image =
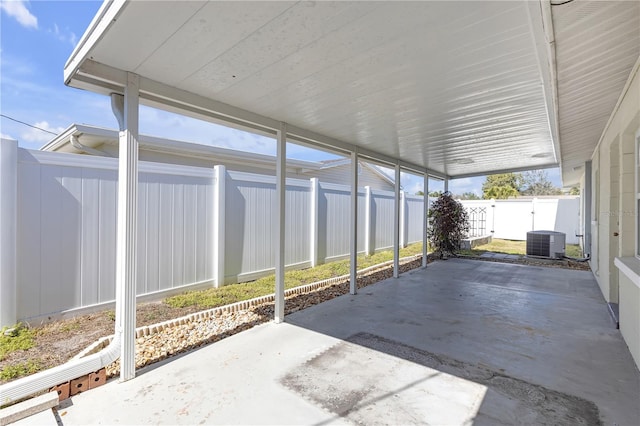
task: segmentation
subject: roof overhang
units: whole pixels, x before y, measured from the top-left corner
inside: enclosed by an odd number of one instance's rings
[[[139,136],[140,149],[177,156],[197,158],[212,161],[212,163],[221,162],[228,164],[250,165],[257,168],[273,169],[276,161],[274,156],[225,148],[158,137],[143,134]],[[105,145],[117,145],[119,141],[119,132],[115,130],[80,124],[73,124],[39,149],[43,151],[62,152],[79,154],[86,153],[90,154],[108,156],[109,154],[99,150]],[[288,159],[287,164],[288,171],[307,170],[318,170],[322,168],[322,163],[295,159]]]
[[[285,121],[289,140],[345,152],[357,151],[361,156],[421,173],[426,170],[434,176],[451,178],[517,170],[559,166],[560,156],[558,110],[562,110],[562,93],[558,94],[551,9],[548,1],[473,2],[129,2],[119,0],[105,2],[63,70],[66,84],[105,94],[122,93],[128,71],[139,75],[140,100],[144,104],[272,136]]]

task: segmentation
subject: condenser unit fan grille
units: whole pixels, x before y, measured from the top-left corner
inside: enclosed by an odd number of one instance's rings
[[[527,233],[526,246],[526,252],[527,256],[532,256],[559,259],[563,258],[565,253],[565,243],[566,237],[564,233],[553,231],[532,231]]]

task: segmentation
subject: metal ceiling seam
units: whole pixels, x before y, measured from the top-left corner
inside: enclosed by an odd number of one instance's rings
[[[622,102],[630,88],[632,82],[636,75],[640,70],[640,56],[639,56],[631,71],[623,89],[618,99],[614,108],[611,113],[607,122],[602,132],[590,158],[593,160],[595,155],[598,151],[600,146],[607,131],[613,120],[613,118],[616,114]]]
[[[524,172],[534,170],[530,167],[521,167],[517,168],[511,168],[496,170],[489,173],[485,172],[454,175],[450,176],[449,179],[456,179],[483,176],[490,174],[496,174],[513,173]],[[558,164],[552,163],[534,166],[538,169],[546,169],[558,167]]]

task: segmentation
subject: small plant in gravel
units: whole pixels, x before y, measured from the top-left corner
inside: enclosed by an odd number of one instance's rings
[[[34,346],[35,331],[29,329],[22,324],[16,324],[15,326],[2,328],[0,336],[0,360],[4,359],[7,354],[20,350],[27,350]]]
[[[12,365],[8,365],[4,367],[0,371],[0,380],[5,381],[28,375],[33,374],[39,371],[41,367],[37,361],[31,360]]]
[[[428,239],[436,254],[441,258],[445,257],[449,254],[455,256],[460,249],[460,245],[463,238],[465,238],[469,230],[468,217],[467,213],[462,204],[454,199],[450,192],[445,192],[434,202],[428,212],[429,227],[428,234]]]

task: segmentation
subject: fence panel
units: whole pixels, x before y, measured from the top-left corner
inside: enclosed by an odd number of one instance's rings
[[[394,224],[394,215],[395,195],[393,192],[381,190],[371,190],[371,227],[373,246],[374,251],[387,249],[393,246],[393,242],[394,232],[393,228]]]
[[[232,171],[227,173],[226,186],[226,196],[225,281],[247,281],[253,279],[275,269],[275,250],[276,238],[274,224],[276,220],[276,182],[274,177]],[[310,181],[287,179],[285,213],[286,217],[285,242],[285,264],[289,266],[293,265],[308,264],[310,260]]]
[[[423,237],[423,196],[412,196],[408,195],[405,196],[406,204],[406,216],[405,221],[407,228],[406,232],[407,242],[410,244],[416,242],[422,241]]]
[[[318,215],[319,219],[318,246],[319,254],[320,258],[327,262],[335,259],[342,258],[349,254],[350,234],[350,190],[348,186],[320,182],[319,186],[320,194],[318,206],[319,210]]]
[[[566,233],[566,244],[579,244],[579,239],[575,236],[580,225],[580,201],[578,197],[551,199],[542,198],[518,200],[465,200],[461,201],[469,214],[471,229],[471,236],[492,235],[496,238],[515,240],[526,240],[526,233],[532,230],[552,230]],[[483,221],[483,216],[486,211],[486,216]],[[484,232],[482,227],[484,222]]]
[[[24,320],[56,314],[65,311],[112,301],[115,297],[117,202],[117,160],[113,159],[31,151],[20,149],[18,169],[18,236],[17,295],[18,317]],[[212,233],[210,214],[212,199],[212,174],[208,169],[140,163],[137,294],[143,294],[165,290],[212,279],[210,260]]]

